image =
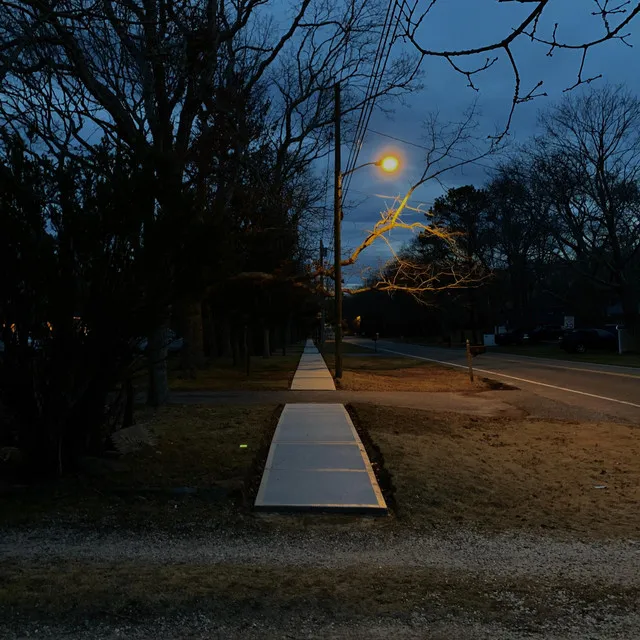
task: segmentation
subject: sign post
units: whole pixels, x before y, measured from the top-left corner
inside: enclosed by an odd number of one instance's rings
[[[624,326],[618,325],[616,325],[617,336],[618,340],[618,354],[621,355],[623,354],[623,330]]]
[[[466,341],[466,350],[469,372],[469,374],[470,382],[474,383],[474,378],[472,362],[472,355],[471,351],[470,342],[468,338]]]

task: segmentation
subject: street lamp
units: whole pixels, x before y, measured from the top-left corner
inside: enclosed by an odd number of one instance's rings
[[[335,378],[338,379],[342,377],[343,370],[342,355],[342,326],[343,304],[341,257],[341,222],[343,218],[342,205],[342,185],[344,177],[366,166],[377,166],[389,173],[396,171],[399,167],[399,161],[397,157],[391,155],[385,156],[376,161],[364,163],[345,172],[341,171],[340,104],[340,86],[338,82],[335,86],[335,97],[334,101],[335,115],[335,156],[334,169],[335,173],[334,192],[334,268],[335,290]]]
[[[394,172],[399,168],[399,161],[397,157],[391,155],[383,158],[382,159],[379,164],[384,171],[389,173]]]
[[[341,378],[343,373],[342,350],[342,329],[343,301],[341,263],[341,222],[343,218],[342,203],[342,185],[344,177],[358,170],[368,166],[376,166],[388,173],[396,171],[399,167],[399,161],[397,157],[391,155],[385,156],[376,161],[368,162],[344,172],[340,171],[340,155],[337,150],[338,146],[336,142],[336,175],[334,213],[334,247],[335,305],[336,326],[335,331],[335,378]],[[339,125],[337,124],[337,131],[336,140],[339,140]]]
[[[384,171],[388,173],[395,172],[399,167],[399,159],[393,155],[387,155],[375,161],[367,162],[344,172],[340,172],[340,178],[342,179],[346,176],[367,166],[375,166],[379,167]]]

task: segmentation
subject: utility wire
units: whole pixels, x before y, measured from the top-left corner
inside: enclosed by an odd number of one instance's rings
[[[368,131],[376,135],[382,136],[396,141],[411,146],[428,151],[432,151],[428,147],[390,135],[372,129],[368,129]],[[468,163],[478,165],[497,172],[498,168],[497,167],[485,164],[478,161],[473,160],[469,160]],[[463,161],[465,159],[450,154],[447,155],[452,158]]]
[[[361,109],[354,136],[354,145],[350,150],[346,165],[346,171],[352,167],[352,162],[359,138],[364,117],[365,110],[375,81],[375,76],[374,71],[376,64],[382,53],[382,48],[385,35],[388,31],[390,24],[390,15],[393,4],[389,2],[383,23],[380,37],[374,58],[374,62],[372,66],[372,72],[369,77],[367,88],[365,92],[363,104]]]
[[[351,171],[357,164],[359,154],[364,142],[367,124],[374,106],[375,96],[380,88],[384,71],[383,63],[383,56],[386,48],[389,53],[389,37],[394,14],[398,2],[394,2],[389,4],[373,65],[372,70],[355,134],[354,143],[350,153],[346,171]],[[353,175],[348,174],[343,187],[343,194],[345,197]],[[388,60],[388,54],[384,59]]]
[[[375,100],[380,89],[390,54],[391,50],[391,45],[395,39],[399,23],[400,15],[396,16],[396,9],[400,7],[397,0],[393,0],[389,5],[375,58],[373,68],[359,120],[353,146],[348,159],[346,171],[350,171],[357,166],[358,157],[364,141],[369,121],[375,105]],[[353,174],[349,173],[343,185],[343,201],[345,200]],[[395,26],[391,36],[391,28],[395,19]]]
[[[361,136],[355,140],[354,155],[351,168],[356,167],[373,110],[375,106],[375,100],[382,84],[384,74],[391,53],[392,45],[395,40],[399,25],[402,8],[396,0],[394,0],[391,6],[391,17],[386,32],[382,34],[384,38],[382,48],[384,54],[384,58],[379,60],[374,72],[373,76],[375,84],[373,91],[366,105],[366,114],[363,123]],[[353,174],[349,174],[343,186],[343,202],[346,197],[351,181]],[[390,36],[391,26],[394,22],[393,32]],[[400,9],[400,11],[396,17],[396,9]]]
[[[326,234],[329,229],[328,220],[329,222],[328,209],[329,183],[331,170],[330,172],[331,165],[330,161],[331,159],[331,155],[330,151],[327,155],[327,163],[325,173],[325,196],[321,224],[321,236],[323,243]]]

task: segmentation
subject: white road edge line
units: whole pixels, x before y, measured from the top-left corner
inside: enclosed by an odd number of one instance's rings
[[[530,384],[537,385],[558,390],[577,394],[597,399],[604,400],[637,408],[640,408],[640,404],[637,404],[627,401],[620,400],[607,397],[549,384],[525,379],[484,369],[474,367],[474,371],[502,377]],[[378,350],[387,352],[407,357],[443,364],[454,367],[466,369],[468,365],[463,365],[420,356],[412,355],[405,353],[378,347]]]
[[[517,355],[516,358],[525,358],[534,364],[542,367],[559,369],[564,370],[591,373],[636,379],[640,379],[640,375],[621,371],[607,371],[590,369],[553,364],[556,360],[549,359],[547,363],[543,358],[538,358],[530,356]],[[502,357],[504,355],[504,360],[511,363],[522,364],[518,360],[509,358],[510,354],[503,354],[496,352],[490,352],[485,355]],[[600,365],[603,366],[609,366],[623,369],[625,368],[618,365]],[[629,367],[632,372],[635,368]],[[584,363],[587,364],[597,364],[595,363]]]

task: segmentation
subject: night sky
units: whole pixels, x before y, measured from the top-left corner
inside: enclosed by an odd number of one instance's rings
[[[425,152],[419,148],[391,140],[371,132],[378,131],[419,145],[425,143],[424,119],[429,112],[438,111],[443,122],[459,120],[475,99],[481,112],[477,134],[482,140],[504,126],[514,91],[513,73],[504,52],[487,54],[499,59],[492,68],[475,77],[478,93],[468,88],[466,78],[458,74],[443,59],[427,58],[422,63],[424,89],[406,97],[406,106],[396,103],[392,117],[378,111],[373,113],[358,164],[372,160],[389,151],[399,152],[403,162],[402,170],[392,177],[382,175],[375,167],[366,167],[353,175],[344,212],[343,243],[345,250],[358,244],[377,218],[385,202],[375,195],[398,196],[406,192],[423,170]],[[419,34],[419,43],[432,49],[454,49],[489,44],[505,37],[531,9],[531,4],[499,3],[494,0],[441,0],[426,20]],[[512,49],[520,70],[523,90],[527,92],[541,80],[548,95],[518,106],[511,128],[510,145],[512,149],[535,134],[538,112],[561,98],[564,90],[576,82],[581,56],[579,51],[556,51],[551,58],[546,55],[549,48],[523,37]],[[638,76],[640,19],[636,19],[624,33],[632,33],[627,40],[634,49],[615,39],[591,49],[583,74],[585,78],[602,74],[603,78],[592,82],[592,88],[606,83],[624,84],[631,90],[640,92],[640,80]],[[540,22],[538,33],[539,37],[550,37],[555,22],[559,23],[557,39],[576,44],[603,34],[601,18],[590,15],[596,5],[586,0],[556,0]],[[476,164],[445,174],[440,185],[434,181],[421,186],[413,197],[427,206],[447,188],[470,184],[481,187],[491,173],[490,167],[498,162],[498,157],[489,157]],[[357,265],[344,272],[347,285],[355,285],[360,281],[363,268],[375,266],[389,257],[389,249],[381,242],[369,249]],[[461,67],[470,68],[484,61],[487,55],[472,59],[457,59]],[[408,238],[407,233],[397,232],[391,238],[394,246],[399,248]],[[612,24],[619,22],[620,16],[611,16]],[[411,50],[412,45],[399,43],[398,48],[406,47]],[[343,156],[345,164],[349,149],[345,147]],[[574,91],[590,90],[587,85]]]

